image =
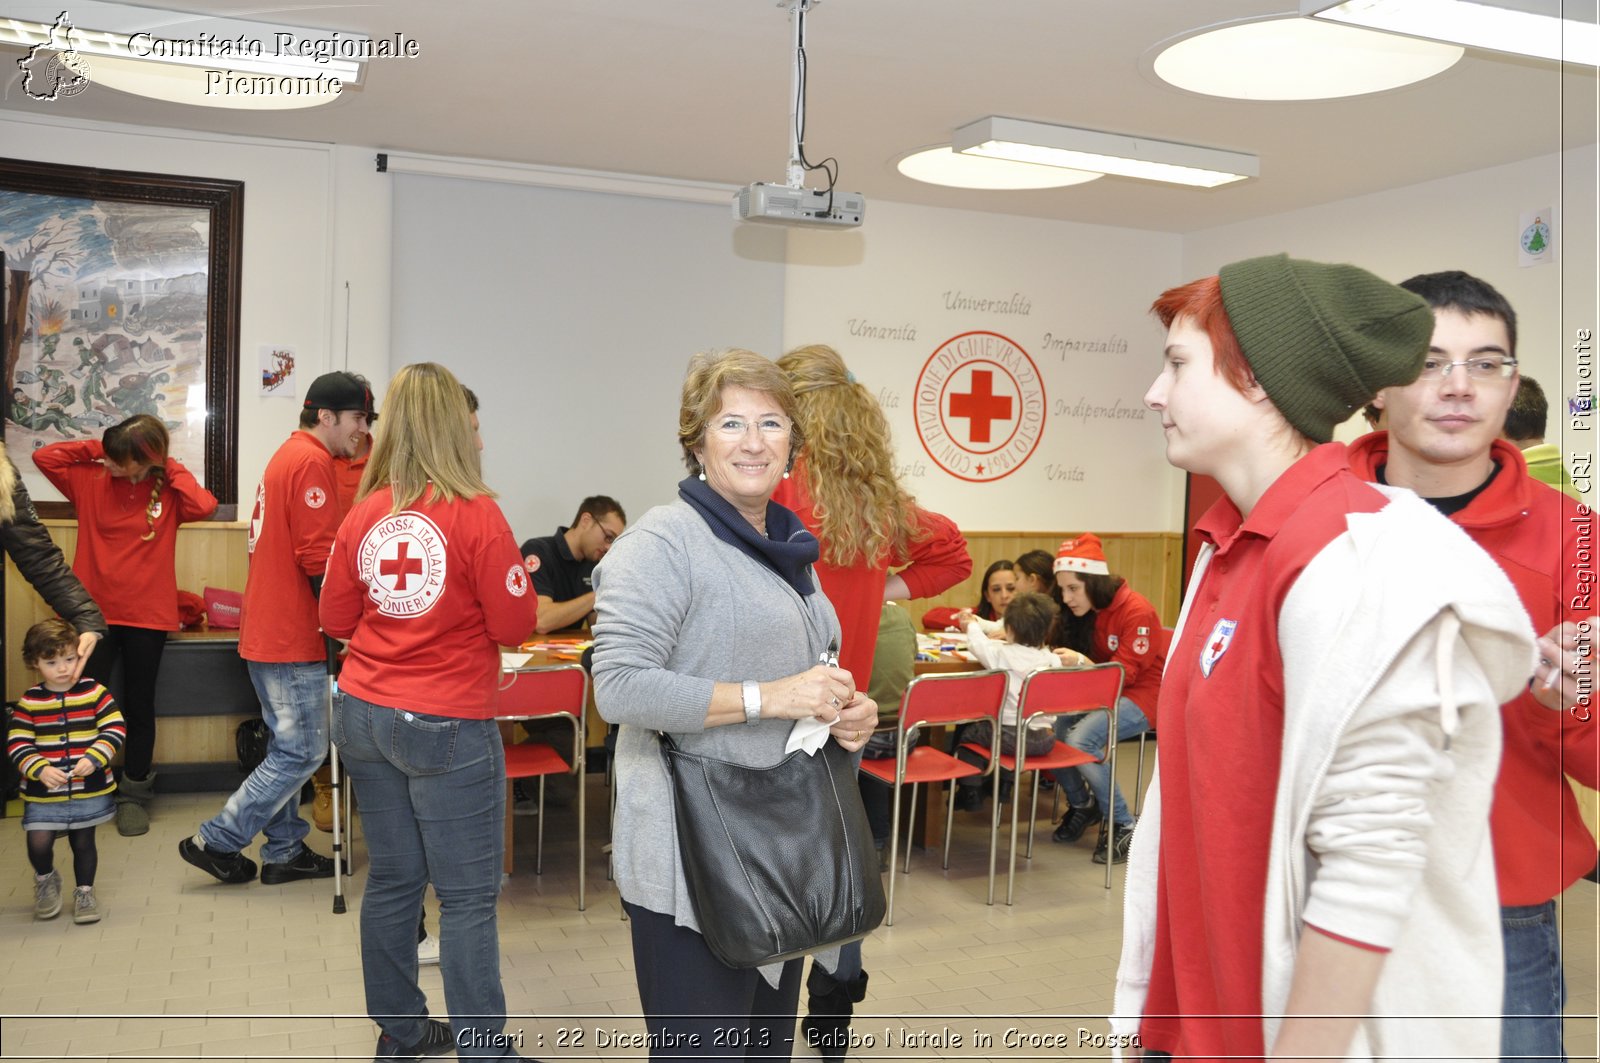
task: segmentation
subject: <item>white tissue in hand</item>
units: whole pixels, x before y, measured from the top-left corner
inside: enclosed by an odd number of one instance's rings
[[[832,724],[813,717],[796,721],[788,738],[785,749],[786,754],[802,748],[808,755],[814,755],[827,741]]]

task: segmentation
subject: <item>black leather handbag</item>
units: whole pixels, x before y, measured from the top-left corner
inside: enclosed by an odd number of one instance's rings
[[[663,732],[659,743],[673,787],[678,846],[699,929],[713,955],[732,968],[750,968],[783,961],[864,937],[882,922],[886,908],[878,861],[850,755],[830,739],[814,756],[798,750],[770,768],[756,768],[684,752]]]

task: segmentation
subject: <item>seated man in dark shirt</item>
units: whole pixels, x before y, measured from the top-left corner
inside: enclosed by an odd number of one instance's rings
[[[620,505],[609,496],[597,495],[583,500],[570,527],[559,527],[554,535],[529,539],[521,548],[538,601],[537,629],[541,634],[586,623],[595,606],[590,573],[625,527],[625,515]]]

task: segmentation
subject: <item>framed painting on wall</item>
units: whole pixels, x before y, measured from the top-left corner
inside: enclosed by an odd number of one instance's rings
[[[136,414],[160,416],[171,434],[171,450],[219,500],[223,517],[236,513],[240,275],[243,182],[88,168],[0,158],[0,344],[4,357],[4,428],[6,451],[21,473],[32,473],[31,451],[54,441],[100,437],[106,428]],[[42,516],[72,516],[66,502],[38,502]]]

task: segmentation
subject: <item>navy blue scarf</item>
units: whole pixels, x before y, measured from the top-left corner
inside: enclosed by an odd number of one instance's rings
[[[767,536],[762,536],[736,508],[697,476],[689,476],[679,483],[679,496],[702,516],[716,537],[772,570],[802,596],[813,594],[816,588],[808,570],[820,557],[820,544],[791,510],[769,500],[766,512]]]

